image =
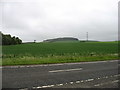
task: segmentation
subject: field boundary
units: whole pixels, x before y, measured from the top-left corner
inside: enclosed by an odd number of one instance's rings
[[[42,64],[34,65],[36,64],[32,65],[20,65],[12,66],[14,65],[8,66],[0,66],[0,68],[24,68],[28,67],[26,68],[35,67],[48,66],[53,66],[66,65],[79,64],[87,64],[94,63],[98,63],[111,62],[118,62],[120,60],[109,60],[105,61],[96,61],[84,62],[70,63],[64,63],[50,64]]]

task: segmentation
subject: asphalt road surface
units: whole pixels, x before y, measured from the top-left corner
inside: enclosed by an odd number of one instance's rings
[[[10,66],[2,67],[2,88],[20,88],[21,90],[45,88],[118,88],[119,79],[118,78],[120,75],[118,72],[118,68],[119,64],[118,65],[118,60],[114,60],[112,61],[106,61],[90,62],[72,63],[56,64],[40,65],[36,65],[18,66]]]

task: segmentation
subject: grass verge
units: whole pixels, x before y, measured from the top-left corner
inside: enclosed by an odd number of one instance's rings
[[[30,58],[30,56],[26,56],[19,58],[3,58],[2,63],[3,66],[12,65],[26,65],[41,64],[48,64],[63,63],[67,63],[82,62],[86,62],[97,61],[112,60],[118,60],[118,56],[112,55],[108,55],[104,56],[103,55],[99,56],[76,56],[78,57],[74,56],[60,56],[46,57],[35,57],[31,56]]]

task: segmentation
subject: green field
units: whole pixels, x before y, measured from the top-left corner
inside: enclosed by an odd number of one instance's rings
[[[114,60],[118,59],[118,42],[54,42],[50,43],[46,42],[42,42],[40,43],[23,44],[17,45],[3,46],[2,49],[2,65],[17,65],[34,64],[42,64],[59,63],[78,62],[89,61],[106,60]]]

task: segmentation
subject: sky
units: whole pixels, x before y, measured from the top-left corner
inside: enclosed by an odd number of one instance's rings
[[[47,39],[63,37],[74,37],[79,39],[80,40],[86,40],[86,32],[88,32],[88,39],[90,40],[109,41],[118,40],[118,1],[120,0],[1,0],[0,4],[0,8],[2,12],[0,12],[0,31],[5,34],[10,34],[13,36],[19,37],[24,42],[31,42],[35,40],[38,42],[40,42]]]

